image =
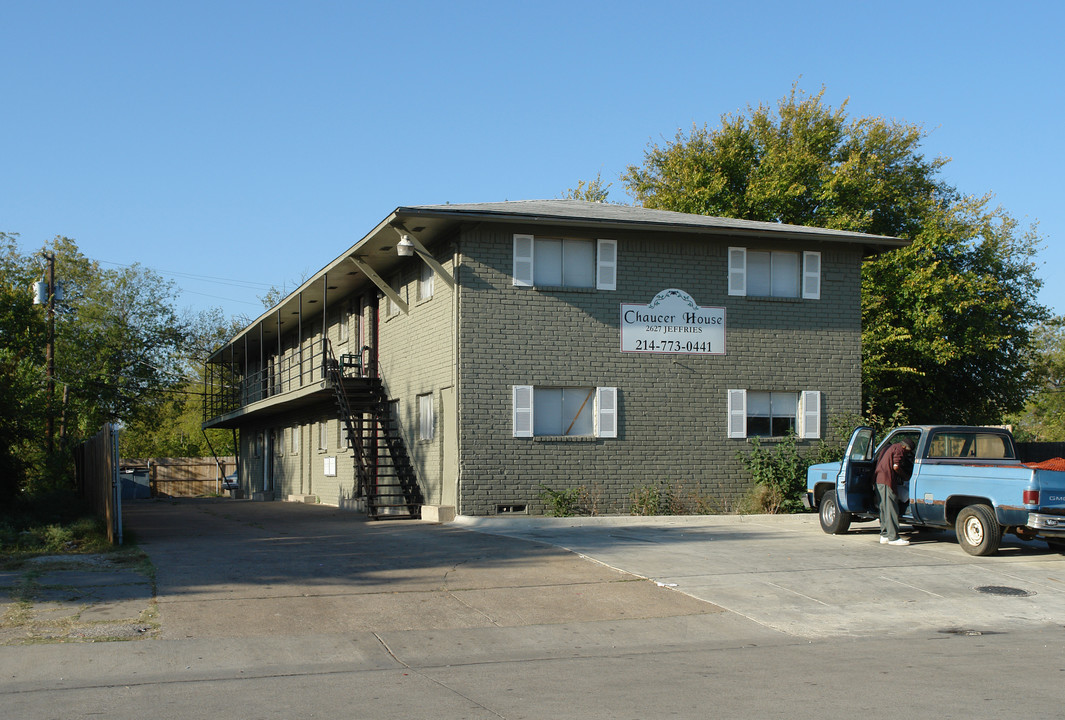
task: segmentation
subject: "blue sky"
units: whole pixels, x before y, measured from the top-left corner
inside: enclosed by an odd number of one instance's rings
[[[1065,53],[1059,38],[1065,15],[1061,2],[708,2],[316,2],[0,0],[0,231],[19,234],[24,249],[35,249],[57,234],[75,238],[85,255],[107,263],[141,263],[172,279],[182,291],[179,305],[195,310],[211,306],[256,317],[263,309],[257,298],[271,285],[295,287],[401,205],[553,198],[596,174],[613,183],[611,200],[630,201],[617,177],[653,143],[761,102],[775,104],[795,83],[836,106],[848,98],[851,116],[883,116],[925,126],[927,155],[953,158],[943,176],[965,194],[995,193],[995,201],[1024,223],[1037,222],[1044,241],[1041,301],[1065,315],[1065,286],[1052,279],[1065,264],[1062,190]]]

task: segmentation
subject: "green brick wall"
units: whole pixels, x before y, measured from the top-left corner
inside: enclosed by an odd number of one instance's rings
[[[432,298],[418,300],[418,289],[423,261],[412,257],[395,273],[385,278],[408,304],[408,312],[389,315],[387,298],[380,296],[379,345],[380,374],[389,398],[397,403],[401,432],[427,505],[455,504],[455,477],[448,477],[443,462],[444,444],[456,440],[446,437],[441,398],[443,389],[455,387],[455,295],[441,277],[434,277]],[[418,395],[431,394],[435,420],[432,440],[420,440],[418,429]],[[454,274],[453,247],[449,242],[432,247],[434,255],[449,273]]]
[[[460,513],[474,515],[495,514],[499,506],[525,505],[534,514],[545,508],[538,499],[541,484],[557,490],[585,486],[600,512],[628,512],[633,489],[663,483],[711,498],[724,510],[744,495],[750,485],[736,454],[749,451],[748,441],[727,438],[727,389],[821,391],[822,437],[833,414],[860,410],[860,250],[855,246],[831,243],[795,244],[723,237],[718,240],[652,232],[598,234],[557,228],[482,225],[465,230],[460,240],[458,384],[461,452]],[[670,287],[684,290],[701,306],[726,307],[726,356],[658,355],[620,353],[620,303],[649,303],[657,293]],[[616,386],[619,390],[619,438],[547,440],[512,437],[511,387],[515,385],[566,386]],[[512,240],[514,233],[588,238],[607,237],[618,241],[617,291],[518,288],[512,285]],[[812,301],[728,297],[726,256],[729,245],[760,249],[814,250],[822,253],[821,300]]]

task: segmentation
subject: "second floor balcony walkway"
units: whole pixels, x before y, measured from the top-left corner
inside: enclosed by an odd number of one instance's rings
[[[358,388],[376,375],[373,365],[371,348],[365,347],[358,353],[334,355],[328,340],[315,343],[314,351],[298,348],[280,357],[275,355],[263,359],[260,367],[250,371],[233,363],[208,363],[206,367],[206,383],[203,427],[208,428],[230,428],[252,415],[264,418],[274,415],[332,403],[335,395],[327,375],[330,365],[338,367],[346,388],[357,395]]]

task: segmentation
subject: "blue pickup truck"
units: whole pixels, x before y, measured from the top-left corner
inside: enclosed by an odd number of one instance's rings
[[[899,489],[901,522],[919,527],[954,528],[960,546],[970,555],[988,555],[996,553],[1004,533],[1010,532],[1025,540],[1044,539],[1053,550],[1065,552],[1065,473],[1018,461],[1013,437],[1006,429],[968,426],[912,426],[893,429],[878,445],[872,427],[859,427],[852,433],[842,462],[812,465],[807,472],[806,507],[818,510],[821,526],[827,534],[846,533],[852,522],[878,520],[874,470],[879,453],[892,444],[908,439],[914,441],[914,467],[908,483]]]

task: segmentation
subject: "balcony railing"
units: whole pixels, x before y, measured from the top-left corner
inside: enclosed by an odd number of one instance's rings
[[[327,363],[338,363],[341,374],[346,377],[373,377],[374,369],[371,365],[371,348],[364,346],[358,354],[342,354],[336,360],[328,340],[315,342],[313,350],[296,349],[285,355],[265,358],[262,368],[245,373],[232,363],[208,363],[206,367],[207,382],[204,409],[204,421],[228,414],[248,405],[320,383],[327,378]]]

